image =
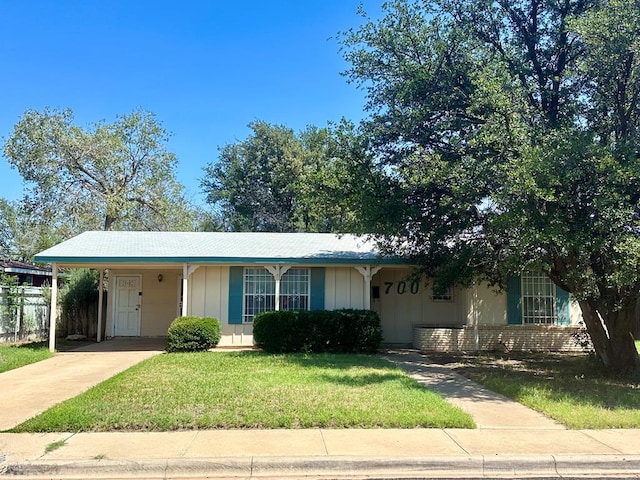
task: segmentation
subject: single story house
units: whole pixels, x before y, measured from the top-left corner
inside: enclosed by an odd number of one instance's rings
[[[51,263],[55,279],[59,268],[93,268],[108,273],[108,304],[106,316],[106,336],[165,336],[172,319],[181,315],[210,316],[220,320],[222,328],[221,346],[253,345],[252,324],[255,314],[267,310],[356,308],[374,310],[380,315],[385,345],[411,345],[424,350],[465,350],[494,349],[569,350],[576,347],[570,335],[578,330],[579,310],[566,293],[559,289],[544,276],[533,273],[509,280],[507,292],[497,292],[486,284],[435,292],[427,280],[411,280],[413,268],[401,259],[380,255],[374,243],[363,236],[307,233],[148,232],[88,231],[37,254],[36,261]],[[55,315],[51,315],[51,332],[55,333]],[[56,287],[52,291],[52,302],[56,301]],[[50,336],[53,350],[55,334]]]
[[[19,285],[24,285],[38,287],[51,285],[52,275],[51,269],[32,264],[9,259],[0,259],[0,273],[11,276],[17,277]]]

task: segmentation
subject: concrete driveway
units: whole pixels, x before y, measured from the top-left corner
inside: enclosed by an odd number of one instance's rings
[[[0,430],[7,430],[44,411],[56,404],[81,393],[100,382],[148,358],[164,351],[166,339],[116,338],[99,343],[82,347],[68,352],[58,353],[52,358],[0,374]]]

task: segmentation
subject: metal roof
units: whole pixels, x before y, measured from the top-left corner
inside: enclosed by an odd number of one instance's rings
[[[315,233],[171,232],[93,231],[88,231],[41,252],[34,257],[39,262],[53,262],[68,265],[76,264],[155,263],[255,263],[348,264],[399,263],[398,259],[380,256],[374,242],[362,236]]]

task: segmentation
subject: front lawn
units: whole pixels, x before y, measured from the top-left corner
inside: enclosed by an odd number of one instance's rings
[[[396,367],[376,356],[360,355],[271,355],[255,352],[200,353],[166,354],[153,357],[108,380],[79,396],[64,402],[14,428],[15,432],[141,430],[211,429],[218,428],[309,428],[316,427],[339,428],[404,428],[427,427],[474,428],[471,416],[445,402],[442,398],[417,384]]]
[[[32,343],[13,345],[0,344],[0,373],[17,368],[49,358],[54,355],[49,352],[47,342]]]
[[[513,399],[550,417],[572,429],[640,428],[640,378],[614,376],[605,371],[595,357],[586,355],[513,353],[507,354],[485,354],[453,356],[449,355],[435,355],[434,360],[447,364],[459,373],[495,391]]]

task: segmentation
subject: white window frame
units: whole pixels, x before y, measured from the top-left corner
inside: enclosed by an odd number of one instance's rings
[[[454,302],[454,290],[452,286],[447,287],[437,294],[433,285],[431,291],[432,293],[431,298],[433,302]]]
[[[283,306],[283,300],[293,295],[287,293],[288,281],[292,275],[303,271],[306,278],[306,291],[302,292],[294,292],[294,294],[306,298],[306,310],[310,310],[311,299],[311,295],[310,291],[311,285],[310,277],[311,273],[309,268],[299,267],[289,268],[282,276],[280,283],[280,294],[278,299],[275,298],[275,285],[276,281],[272,273],[267,269],[263,267],[245,267],[243,270],[243,310],[242,314],[243,324],[252,324],[254,316],[265,311],[284,310],[299,310]],[[263,282],[263,292],[252,292],[248,291],[248,287],[251,283],[248,275],[252,275]],[[266,297],[264,307],[256,307],[255,302],[253,306],[252,311],[248,312],[248,298],[252,296],[255,297],[262,296]],[[270,303],[269,298],[273,299]]]
[[[520,279],[521,285],[522,325],[528,325],[542,324],[545,325],[557,325],[558,321],[557,314],[557,309],[556,286],[546,275],[536,272],[523,272]]]
[[[264,311],[269,311],[275,309],[275,281],[272,274],[266,269],[262,267],[245,267],[243,270],[243,307],[242,318],[244,324],[252,324],[254,316]],[[255,288],[251,283],[255,283],[258,282],[257,288],[264,288],[263,292],[253,292],[247,290],[250,285]],[[254,297],[254,303],[252,311],[248,311],[248,297]],[[265,297],[264,300],[264,308],[256,307],[256,304],[261,296]],[[249,275],[256,279],[249,281]],[[274,308],[269,308],[271,303]],[[268,301],[272,298],[271,302]]]
[[[280,287],[279,310],[309,310],[310,306],[310,270],[307,268],[296,267],[298,268],[290,268],[282,277]],[[292,282],[290,281],[293,277],[295,273],[297,279],[304,277],[304,281],[306,282],[306,291],[294,292],[291,294],[284,293],[290,283],[291,284],[295,285],[296,282]],[[298,296],[306,299],[306,308],[302,309],[298,308],[290,308],[283,305],[283,299],[284,301],[287,297]]]

